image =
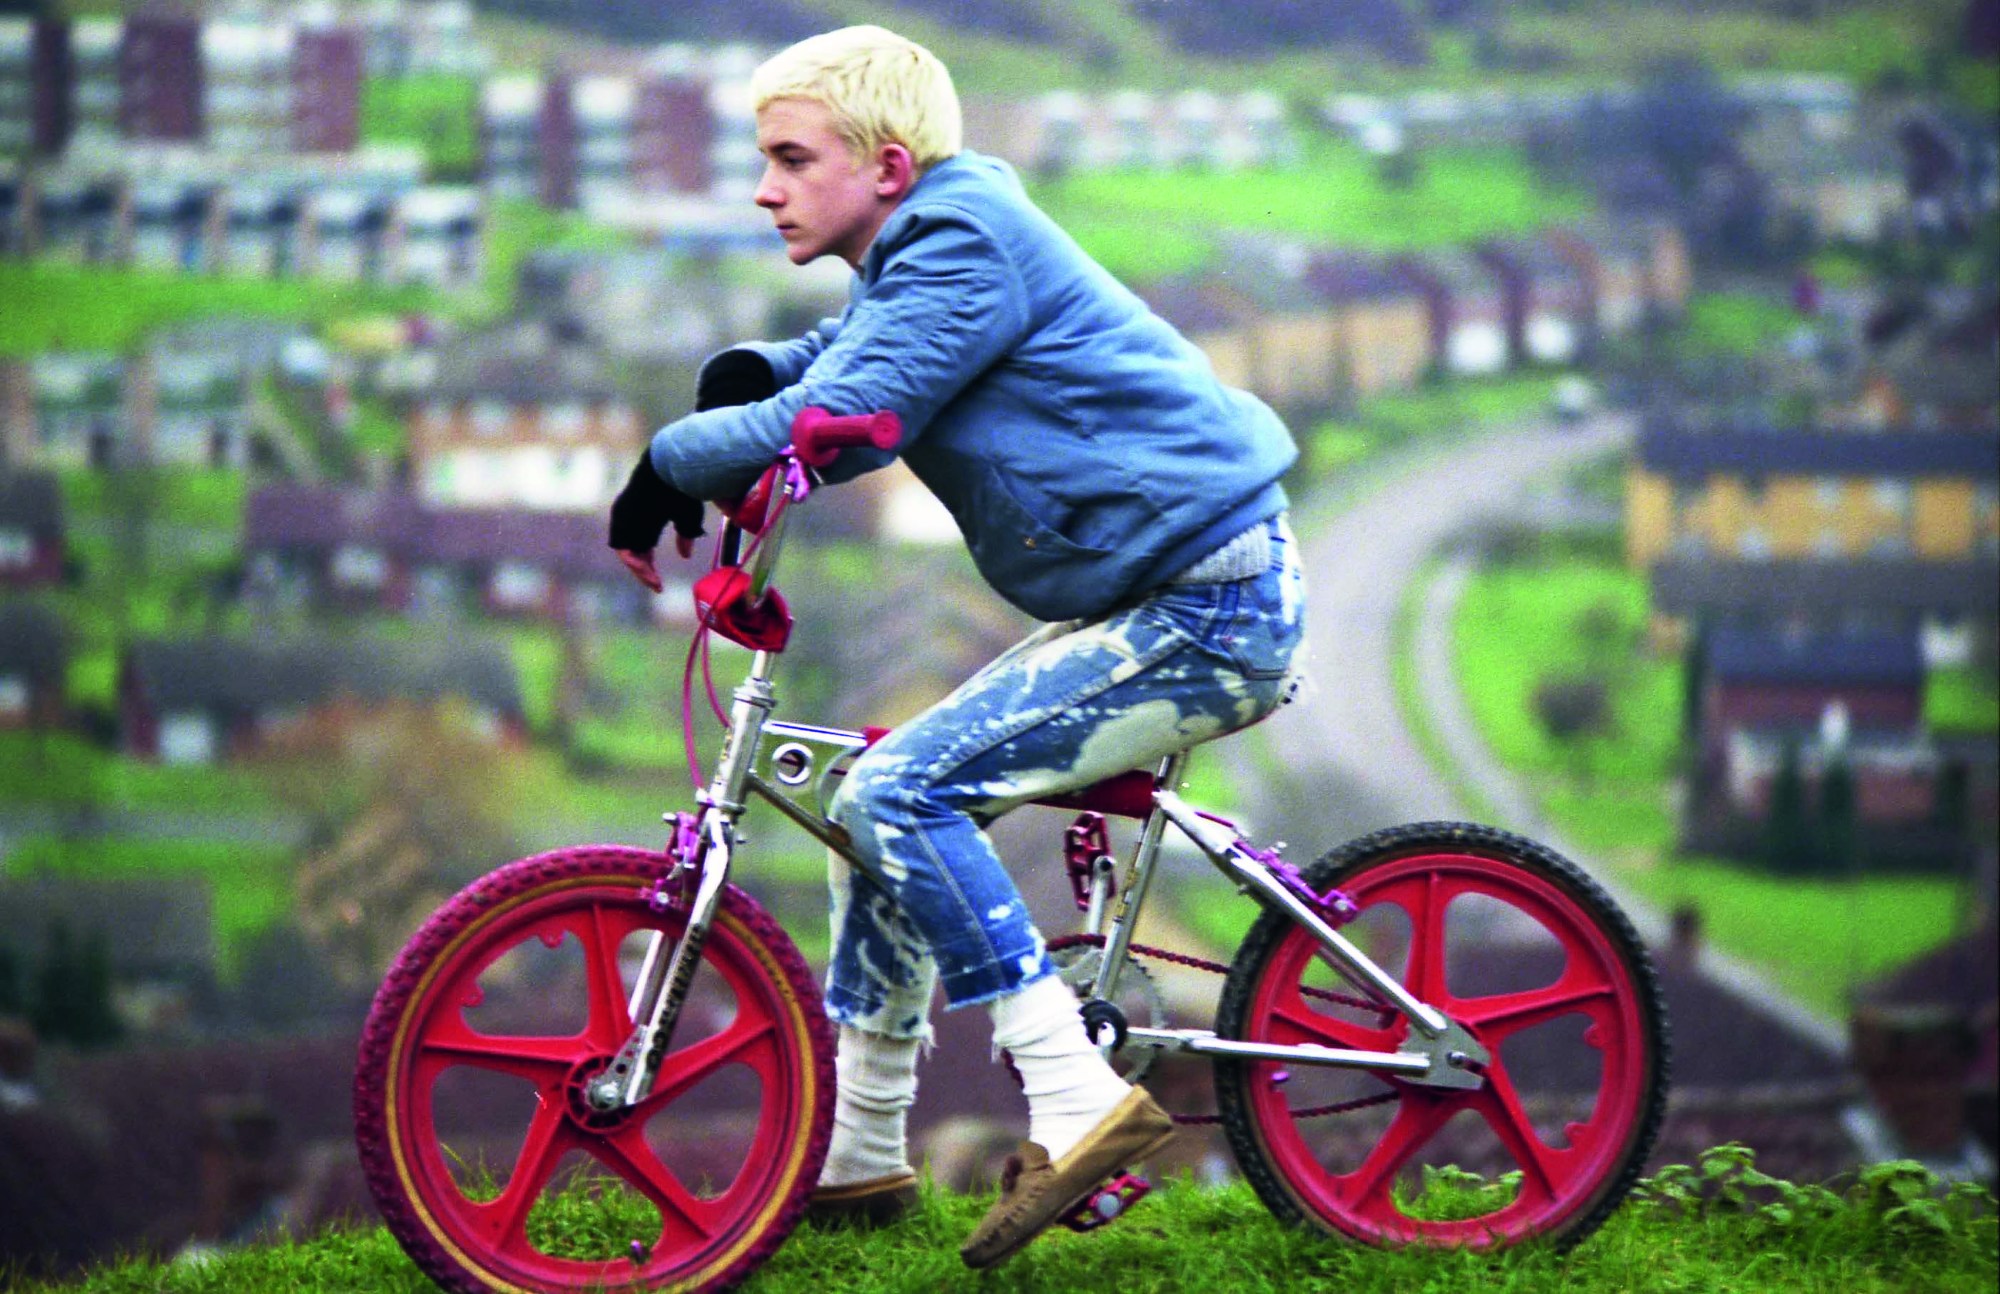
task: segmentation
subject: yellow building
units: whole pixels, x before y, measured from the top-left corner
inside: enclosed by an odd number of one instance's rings
[[[1669,557],[1771,562],[1881,558],[1944,562],[1991,560],[2000,553],[2000,502],[1996,501],[2000,437],[1988,432],[1864,432],[1701,430],[1660,422],[1644,429],[1629,470],[1626,498],[1628,560],[1636,567],[1650,567]]]

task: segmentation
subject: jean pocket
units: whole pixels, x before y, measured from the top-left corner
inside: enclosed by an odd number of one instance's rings
[[[1221,635],[1221,645],[1238,671],[1248,679],[1265,680],[1281,678],[1287,673],[1303,635],[1303,618],[1295,612],[1288,617],[1280,587],[1283,572],[1275,569],[1242,584],[1237,608]]]

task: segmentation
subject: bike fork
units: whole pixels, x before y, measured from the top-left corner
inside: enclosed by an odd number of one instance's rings
[[[661,931],[651,934],[628,1008],[635,1027],[606,1071],[587,1087],[586,1099],[593,1108],[607,1112],[636,1105],[649,1094],[700,961],[700,956],[726,881],[735,838],[734,825],[744,808],[743,794],[774,699],[768,680],[772,654],[755,652],[750,673],[732,695],[734,703],[725,751],[709,789],[698,796],[703,806],[697,833],[677,832],[675,870],[652,892],[655,904],[669,903],[668,886],[685,877],[685,869],[696,869],[696,885],[681,938],[671,943]]]
[[[671,942],[663,932],[652,932],[628,1008],[635,1027],[607,1070],[586,1091],[590,1106],[606,1112],[635,1105],[648,1094],[670,1041],[682,1005],[686,999],[727,875],[731,835],[718,814],[706,815],[708,830],[700,851],[699,877],[681,938]],[[663,902],[663,889],[654,892]]]

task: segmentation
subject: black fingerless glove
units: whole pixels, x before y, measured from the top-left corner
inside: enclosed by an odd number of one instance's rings
[[[753,350],[736,348],[718,353],[703,364],[697,379],[695,407],[697,412],[716,408],[745,404],[771,398],[778,393],[778,385],[770,365],[764,357]]]
[[[689,541],[703,533],[703,501],[689,496],[660,477],[651,464],[650,452],[643,452],[628,481],[610,508],[609,547],[635,552],[649,552],[656,548],[666,526],[671,523],[679,536]]]

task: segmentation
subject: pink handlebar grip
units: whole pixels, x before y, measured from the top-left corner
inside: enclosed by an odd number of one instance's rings
[[[808,406],[799,412],[792,424],[793,445],[801,461],[815,468],[828,466],[843,448],[866,445],[885,450],[894,448],[901,439],[900,417],[891,409],[861,415],[835,416],[818,406]]]

